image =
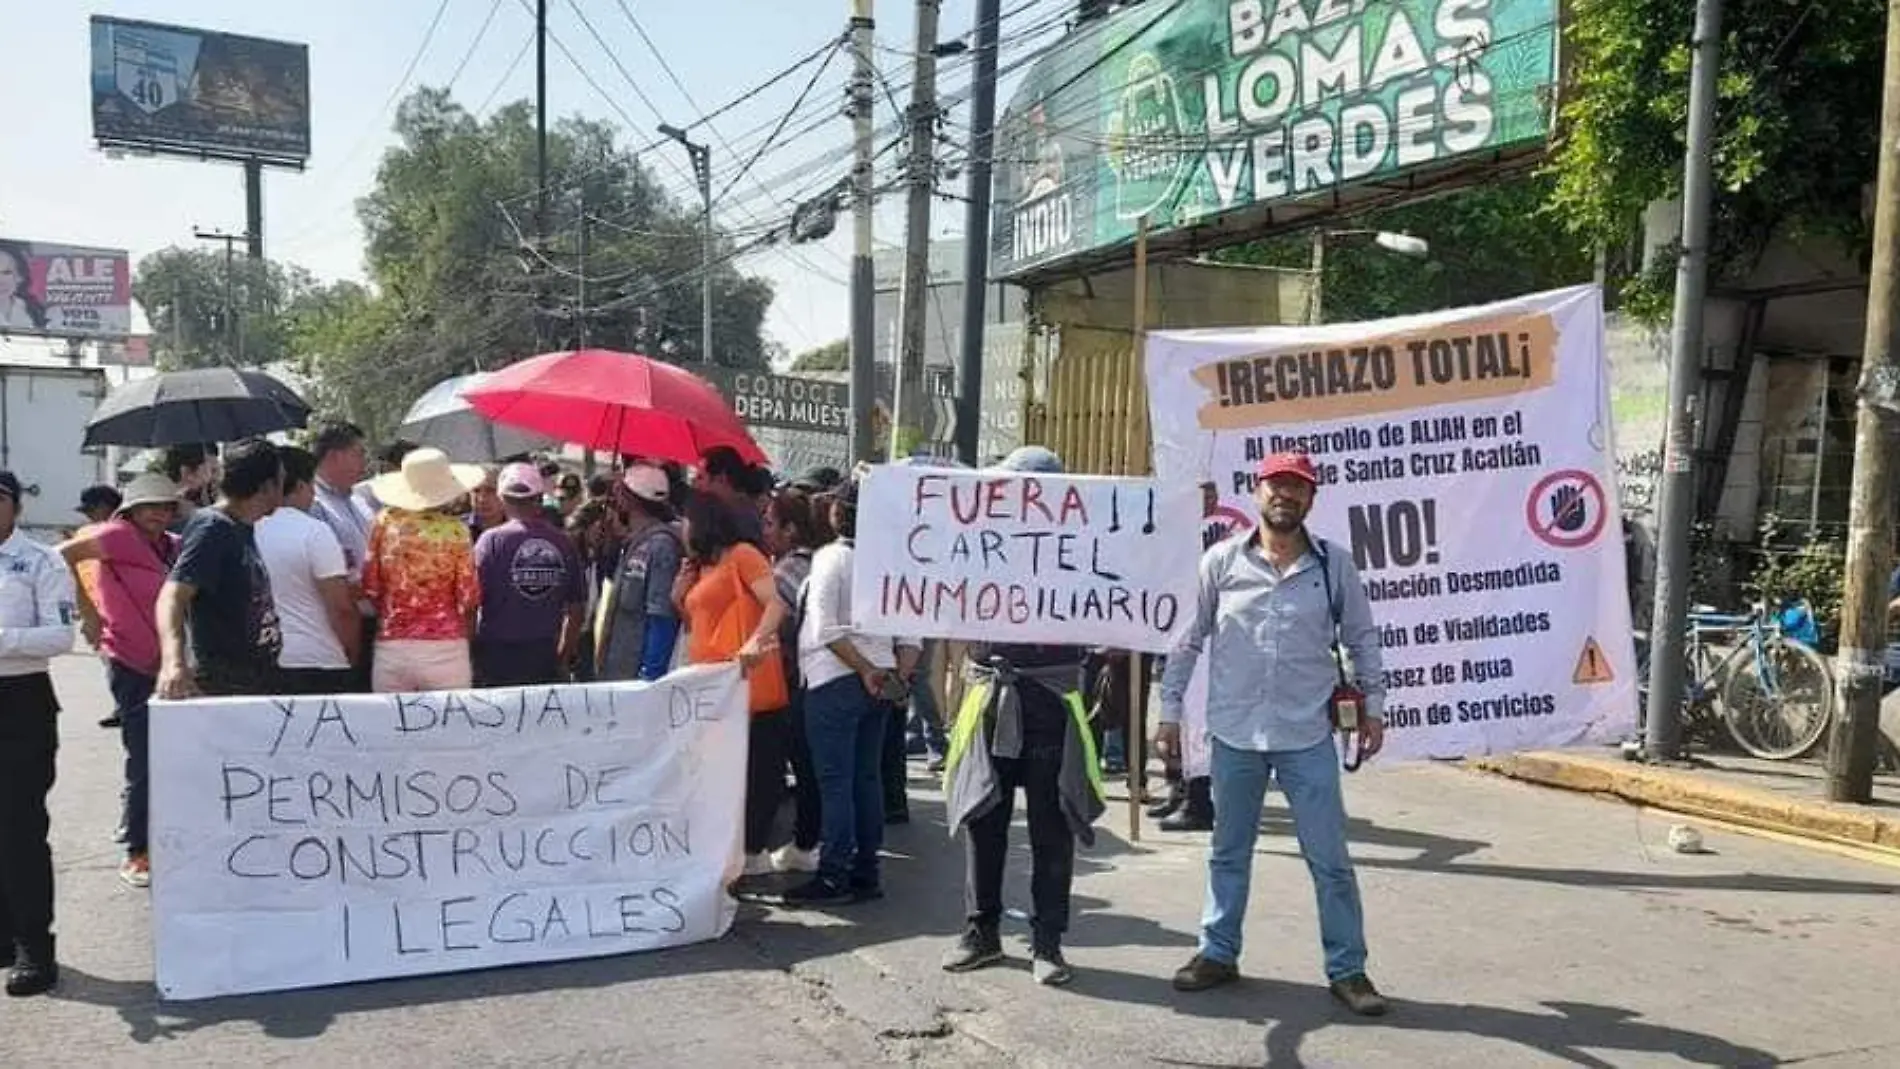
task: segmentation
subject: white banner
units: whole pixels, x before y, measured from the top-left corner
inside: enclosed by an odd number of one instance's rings
[[[1311,454],[1322,478],[1309,529],[1352,549],[1383,633],[1389,754],[1395,757],[1452,757],[1613,741],[1633,727],[1636,707],[1633,650],[1615,486],[1600,291],[1583,286],[1485,306],[1359,324],[1156,332],[1146,342],[1156,474],[1164,486],[1216,482],[1222,516],[1254,523],[1253,475],[1264,456],[1293,450]]]
[[[1013,643],[1083,645],[1159,653],[1191,609],[1200,523],[1198,491],[1193,483],[1169,485],[1148,479],[881,466],[872,470],[860,487],[853,583],[853,622],[866,633]]]
[[[193,999],[647,950],[718,938],[735,915],[725,887],[739,870],[748,722],[745,687],[736,666],[684,668],[660,681],[413,694],[213,699],[155,705],[151,721],[153,885],[157,986],[165,999]]]

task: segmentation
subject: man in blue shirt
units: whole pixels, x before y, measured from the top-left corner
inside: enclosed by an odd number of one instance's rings
[[[1173,978],[1178,991],[1200,991],[1238,980],[1238,961],[1259,821],[1269,776],[1277,779],[1289,806],[1303,857],[1315,882],[1326,970],[1332,995],[1356,1014],[1383,1015],[1388,1005],[1367,977],[1363,909],[1347,846],[1340,759],[1332,737],[1334,698],[1347,688],[1345,670],[1335,654],[1335,633],[1349,654],[1361,706],[1356,731],[1361,760],[1376,753],[1383,743],[1382,662],[1376,625],[1349,548],[1310,536],[1304,526],[1317,492],[1317,473],[1305,454],[1287,453],[1269,457],[1261,466],[1254,497],[1262,519],[1257,530],[1216,543],[1201,559],[1197,610],[1166,660],[1157,750],[1180,754],[1184,696],[1203,650],[1210,656],[1207,711],[1215,821],[1210,851],[1207,902],[1199,951]]]

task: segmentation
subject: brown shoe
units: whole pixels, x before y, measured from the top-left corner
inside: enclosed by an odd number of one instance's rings
[[[1197,953],[1188,963],[1175,973],[1172,981],[1174,989],[1184,992],[1199,992],[1232,983],[1240,979],[1236,964],[1216,961]]]
[[[1332,996],[1357,1016],[1376,1017],[1385,1015],[1389,1009],[1388,999],[1381,995],[1365,975],[1360,974],[1332,982],[1329,986]]]

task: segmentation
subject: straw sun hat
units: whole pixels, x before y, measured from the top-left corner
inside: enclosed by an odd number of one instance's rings
[[[483,484],[487,472],[478,465],[452,464],[446,454],[439,449],[426,447],[413,450],[405,456],[400,471],[371,479],[371,490],[383,505],[412,511],[435,509],[453,502]]]

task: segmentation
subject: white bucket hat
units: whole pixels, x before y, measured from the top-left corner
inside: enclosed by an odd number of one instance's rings
[[[161,473],[145,473],[136,477],[125,487],[117,514],[123,515],[135,507],[154,505],[179,505],[181,497],[181,491],[174,481]]]
[[[486,478],[486,471],[479,465],[452,464],[446,454],[439,449],[426,447],[414,450],[405,456],[400,471],[380,476],[370,481],[371,490],[382,505],[413,511],[435,509],[452,502],[482,485]]]

